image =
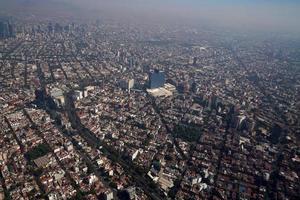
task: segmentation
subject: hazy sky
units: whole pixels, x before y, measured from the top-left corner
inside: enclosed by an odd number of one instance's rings
[[[113,17],[117,19],[128,19],[160,21],[167,21],[182,22],[194,24],[208,23],[212,25],[217,25],[230,28],[236,28],[254,30],[262,30],[294,32],[300,32],[300,0],[0,0],[0,2],[8,1],[9,2],[16,1],[21,2],[24,7],[29,1],[32,7],[36,2],[55,5],[61,9],[71,7],[75,15],[91,15],[95,17]]]
[[[89,8],[94,10],[103,9],[107,12],[116,16],[121,15],[130,15],[138,17],[144,17],[150,19],[163,19],[179,21],[186,20],[190,22],[197,22],[208,21],[215,24],[233,27],[260,29],[300,31],[300,0],[84,0],[84,4],[82,0],[64,0],[66,1],[70,1],[82,7]]]

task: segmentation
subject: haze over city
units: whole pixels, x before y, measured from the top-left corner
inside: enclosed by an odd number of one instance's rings
[[[2,0],[1,2],[3,9],[7,8],[9,13],[14,12],[14,9],[22,7],[23,11],[17,14],[30,14],[26,10],[32,11],[39,16],[47,15],[53,13],[57,10],[68,13],[75,17],[91,17],[95,18],[106,17],[120,20],[121,19],[148,21],[159,22],[178,22],[196,25],[207,24],[219,26],[226,28],[237,28],[238,30],[261,31],[276,31],[287,33],[299,33],[300,29],[300,25],[299,21],[300,15],[300,2],[296,0],[287,0],[283,1],[277,0],[189,0],[95,0],[60,0],[44,0],[40,1],[34,0]]]

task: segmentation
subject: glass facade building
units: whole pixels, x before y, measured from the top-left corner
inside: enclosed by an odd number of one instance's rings
[[[150,89],[159,88],[159,87],[163,87],[165,83],[165,72],[157,70],[156,70],[149,72],[149,85]]]

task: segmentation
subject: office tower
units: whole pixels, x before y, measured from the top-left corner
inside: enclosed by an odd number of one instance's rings
[[[131,56],[128,60],[129,65],[129,69],[132,69],[134,65],[134,58],[132,57]]]
[[[14,35],[14,28],[12,24],[10,24],[10,23],[7,19],[3,19],[1,20],[0,18],[0,38],[6,38],[13,37]]]
[[[144,73],[148,73],[150,70],[150,66],[148,65],[144,65],[142,66],[142,70]]]
[[[149,85],[150,89],[159,88],[159,87],[163,87],[165,83],[165,73],[162,71],[160,71],[156,69],[152,71],[149,74]]]
[[[186,81],[179,83],[178,87],[178,91],[182,93],[186,93],[189,92],[190,88],[190,84]]]
[[[123,89],[128,90],[130,93],[130,91],[134,86],[134,79],[121,79],[123,80],[119,81],[119,86]]]
[[[194,66],[197,65],[197,59],[198,61],[197,57],[194,57],[193,60],[193,64]]]
[[[54,27],[54,32],[57,33],[61,33],[63,30],[63,28],[60,24],[56,23]]]
[[[52,33],[53,31],[53,27],[51,21],[48,25],[48,33]]]
[[[6,38],[7,36],[8,30],[7,23],[3,21],[0,21],[0,38]]]

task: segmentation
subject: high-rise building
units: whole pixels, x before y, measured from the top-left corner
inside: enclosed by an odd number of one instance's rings
[[[194,66],[197,65],[197,59],[198,61],[197,57],[194,57],[193,60],[193,64]]]
[[[14,29],[13,25],[8,21],[10,20],[4,19],[0,19],[0,38],[6,38],[13,37],[14,35]]]
[[[134,58],[132,57],[131,56],[128,60],[129,65],[129,69],[132,69],[134,65]]]
[[[54,29],[53,28],[51,21],[48,25],[48,33],[52,33]]]
[[[178,91],[182,93],[187,93],[190,89],[190,84],[186,81],[179,83],[178,87]]]
[[[163,87],[165,83],[165,72],[157,70],[157,69],[154,70],[149,73],[149,85],[150,89],[159,88],[159,87]]]
[[[6,26],[4,22],[2,21],[0,21],[0,38],[5,38],[6,32]]]
[[[148,73],[150,70],[150,66],[146,64],[147,65],[143,65],[142,67],[142,71],[145,73]]]
[[[128,90],[130,93],[130,91],[134,86],[134,79],[121,79],[123,80],[119,81],[119,86],[123,89]]]

